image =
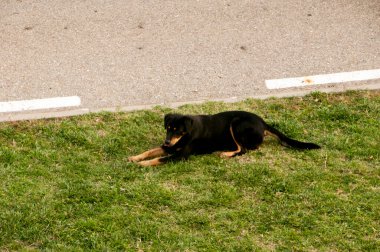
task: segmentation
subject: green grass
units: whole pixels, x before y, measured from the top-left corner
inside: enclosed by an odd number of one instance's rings
[[[380,249],[380,91],[368,91],[339,94],[317,93],[304,97],[282,99],[248,100],[234,104],[210,103],[199,105],[186,105],[174,111],[184,113],[215,113],[220,111],[240,109],[257,113],[286,134],[297,139],[315,142],[323,146],[322,150],[298,151],[282,147],[273,139],[268,138],[260,149],[232,159],[221,159],[216,154],[192,157],[188,160],[152,168],[141,167],[127,162],[127,158],[160,144],[164,139],[163,115],[174,110],[158,107],[152,110],[130,113],[102,113],[69,118],[5,123],[0,123],[0,250],[65,250],[194,251],[375,251]]]

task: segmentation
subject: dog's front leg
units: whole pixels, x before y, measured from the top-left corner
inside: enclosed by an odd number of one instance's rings
[[[155,166],[163,164],[169,161],[169,159],[170,161],[172,156],[167,156],[163,157],[158,157],[150,160],[146,160],[138,162],[137,164],[141,165],[142,166]]]
[[[132,162],[138,162],[149,158],[153,158],[165,155],[167,154],[165,150],[161,147],[158,147],[144,152],[138,155],[129,157],[128,160]]]
[[[177,161],[182,160],[187,160],[190,154],[191,154],[191,150],[192,150],[190,146],[187,146],[182,149],[175,152],[171,155],[163,157],[158,157],[150,160],[142,161],[138,162],[139,165],[144,166],[155,166],[163,164],[169,162]]]

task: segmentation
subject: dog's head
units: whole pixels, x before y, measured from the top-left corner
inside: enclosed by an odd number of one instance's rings
[[[179,142],[183,137],[190,134],[192,129],[193,124],[193,120],[191,117],[183,115],[177,114],[166,114],[164,120],[164,126],[167,132],[165,141],[164,145],[169,147],[173,146]]]

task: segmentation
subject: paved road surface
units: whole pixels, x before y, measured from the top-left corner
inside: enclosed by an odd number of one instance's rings
[[[273,79],[374,69],[380,69],[380,0],[338,0],[334,1],[292,0],[241,0],[237,1],[215,0],[188,1],[184,0],[66,0],[1,0],[0,5],[0,102],[56,97],[79,96],[81,101],[81,106],[62,109],[68,114],[84,111],[95,111],[114,107],[135,108],[141,105],[162,104],[177,104],[183,102],[232,98],[259,97],[302,93],[317,89],[326,90],[340,90],[360,88],[380,88],[380,79],[365,81],[273,90],[266,89],[265,80]],[[22,118],[25,112],[19,113],[0,113],[2,119]]]

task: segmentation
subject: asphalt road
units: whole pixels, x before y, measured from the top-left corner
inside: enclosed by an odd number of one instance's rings
[[[206,100],[235,99],[304,93],[315,89],[329,91],[363,88],[380,88],[380,79],[375,80],[275,90],[267,90],[265,80],[272,79],[364,70],[380,68],[380,0],[271,0],[241,0],[237,1],[215,0],[188,1],[184,0],[114,0],[110,1],[98,0],[1,0],[0,5],[0,102],[67,96],[78,96],[81,100],[81,105],[61,113],[73,114],[74,109],[82,111],[94,111],[117,108],[132,109],[145,105],[160,104],[167,105]],[[2,118],[22,116],[23,113],[0,113]]]

